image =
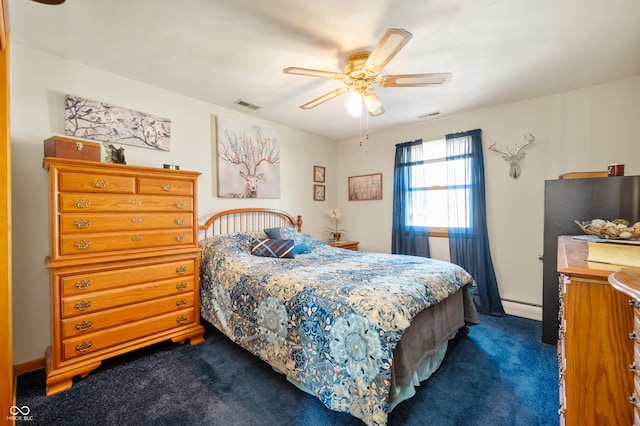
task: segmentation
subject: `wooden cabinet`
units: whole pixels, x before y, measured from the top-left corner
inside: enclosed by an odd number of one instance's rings
[[[200,173],[45,157],[44,163],[49,172],[50,188],[51,252],[46,265],[51,270],[52,342],[46,353],[46,370],[47,396],[71,388],[73,376],[84,376],[99,366],[102,360],[167,339],[182,343],[189,339],[192,345],[201,342],[204,330],[200,324],[197,231],[197,178]]]
[[[326,244],[336,247],[341,248],[342,248],[354,251],[358,251],[359,242],[357,241],[331,241]]]
[[[629,336],[629,325],[633,323],[633,315],[629,305],[629,298],[613,288],[608,281],[608,277],[613,271],[607,269],[606,265],[598,266],[586,261],[588,250],[586,242],[575,240],[567,236],[561,236],[558,241],[558,271],[560,275],[560,327],[558,343],[558,354],[560,385],[560,424],[584,426],[629,425],[633,423],[633,408],[629,401],[634,383],[629,372],[629,360],[633,358],[633,346]]]
[[[627,374],[632,378],[634,386],[633,385],[632,393],[628,395],[629,401],[634,407],[633,426],[640,426],[640,269],[636,268],[625,268],[610,275],[608,279],[612,286],[625,295],[631,297],[628,309],[633,311],[633,323],[625,324],[629,333],[629,337],[633,342],[634,349],[632,358],[631,356],[626,360],[629,366],[629,370]]]

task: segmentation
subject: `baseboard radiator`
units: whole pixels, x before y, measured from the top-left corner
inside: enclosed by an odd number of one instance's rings
[[[511,315],[535,320],[542,321],[542,306],[530,303],[524,302],[505,299],[502,299],[502,304],[505,311],[508,315]]]

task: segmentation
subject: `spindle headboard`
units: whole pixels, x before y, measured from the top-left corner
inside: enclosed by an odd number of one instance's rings
[[[296,226],[298,231],[301,232],[302,224],[302,220],[299,214],[296,219],[291,215],[281,210],[266,208],[239,208],[219,212],[209,217],[205,223],[198,226],[198,239],[201,240],[216,235],[227,234],[236,232],[259,231],[268,228],[287,226]]]

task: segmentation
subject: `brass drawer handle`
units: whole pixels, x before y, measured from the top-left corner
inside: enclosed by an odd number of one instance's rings
[[[184,299],[180,299],[176,301],[176,305],[179,307],[184,306],[186,303],[187,305],[187,300],[183,298]]]
[[[80,352],[85,352],[89,349],[90,349],[92,345],[92,341],[87,342],[83,341],[82,344],[76,345],[75,349]]]
[[[90,224],[91,224],[90,220],[83,219],[79,219],[74,222],[74,223],[77,228],[81,229],[85,229],[89,228]]]
[[[80,311],[85,311],[89,309],[92,305],[92,302],[90,301],[85,302],[84,300],[80,302],[75,304],[75,308]]]
[[[138,217],[133,217],[131,220],[132,223],[136,223],[137,224],[142,223],[142,218]]]
[[[172,184],[168,183],[163,183],[161,186],[162,190],[166,192],[169,192],[173,190],[174,188],[174,186]]]
[[[178,317],[177,316],[176,321],[177,323],[181,324],[187,321],[188,319],[189,318],[185,315],[182,315]]]
[[[79,208],[87,208],[91,205],[91,201],[86,199],[74,199],[74,205]]]
[[[177,234],[175,237],[176,241],[179,242],[184,242],[186,238],[185,234]]]
[[[92,281],[91,279],[87,280],[83,280],[85,279],[75,282],[75,287],[78,289],[82,290],[86,289],[90,287],[92,283]]]
[[[92,181],[93,185],[95,188],[104,189],[108,187],[109,186],[109,182],[106,180],[98,179]]]
[[[90,247],[91,243],[91,241],[81,240],[79,241],[75,241],[74,243],[77,249],[82,250],[88,249]]]
[[[137,242],[142,240],[142,237],[138,235],[134,235],[136,236],[132,236],[131,239],[132,241]]]
[[[640,409],[640,402],[638,399],[638,398],[634,392],[629,399],[631,404],[637,409]]]
[[[633,332],[629,333],[629,338],[637,343],[638,342],[640,342],[640,335],[639,337],[635,330]]]
[[[76,324],[76,329],[80,331],[85,331],[89,329],[92,325],[92,321],[87,321],[89,322],[83,321],[80,323]]]
[[[176,283],[176,288],[178,291],[182,291],[183,290],[187,287],[187,283],[185,282],[181,282],[177,284]]]
[[[175,206],[179,209],[184,209],[186,207],[186,203],[183,201],[176,201]]]
[[[182,274],[186,273],[187,269],[187,267],[181,265],[181,266],[176,267],[176,271],[178,274]]]
[[[143,204],[142,200],[138,199],[133,199],[132,201],[131,199],[131,204],[137,206],[139,206]]]
[[[186,219],[182,217],[176,217],[175,222],[179,225],[184,225],[186,223]]]

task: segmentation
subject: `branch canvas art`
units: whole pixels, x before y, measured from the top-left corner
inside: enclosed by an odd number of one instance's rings
[[[217,158],[218,180],[218,196],[222,198],[280,198],[280,155],[279,132],[269,129],[239,121],[217,117]]]
[[[170,149],[171,120],[165,118],[115,106],[102,102],[91,100],[76,96],[65,95],[65,134],[72,136],[112,143],[116,143],[166,151]]]

